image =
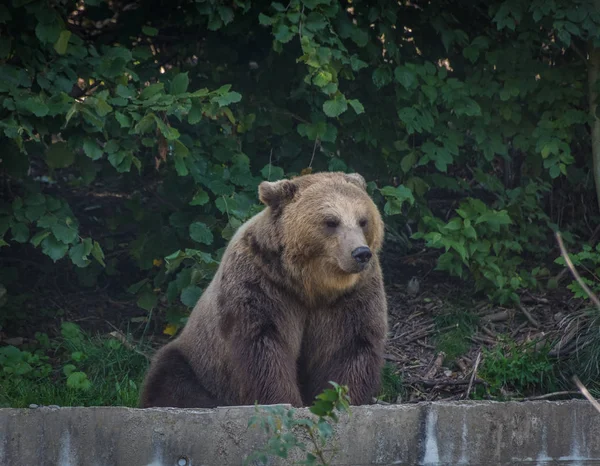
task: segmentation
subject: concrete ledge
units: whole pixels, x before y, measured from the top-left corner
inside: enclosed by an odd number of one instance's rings
[[[600,416],[587,401],[548,402],[540,401],[524,403],[466,402],[446,403],[425,403],[413,405],[354,407],[352,417],[344,417],[337,428],[335,442],[339,450],[334,465],[495,465],[516,464],[539,465],[600,465]],[[0,465],[57,465],[61,466],[90,465],[162,466],[239,465],[254,448],[262,445],[265,439],[257,430],[247,428],[249,418],[254,414],[254,407],[235,407],[210,410],[148,409],[144,410],[113,407],[84,408],[0,409]],[[308,410],[298,410],[299,415],[306,415]]]

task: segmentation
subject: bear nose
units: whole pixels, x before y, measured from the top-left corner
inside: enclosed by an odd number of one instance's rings
[[[352,251],[352,257],[360,264],[366,264],[371,259],[372,255],[371,251],[369,247],[361,246]]]

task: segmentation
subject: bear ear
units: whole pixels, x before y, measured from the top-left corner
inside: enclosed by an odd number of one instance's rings
[[[363,176],[357,173],[354,173],[350,174],[345,174],[346,180],[356,185],[362,189],[366,190],[367,186],[367,184]]]
[[[260,201],[267,206],[274,208],[276,208],[287,203],[293,199],[297,191],[297,186],[291,180],[281,180],[273,182],[264,181],[260,184],[258,189]]]

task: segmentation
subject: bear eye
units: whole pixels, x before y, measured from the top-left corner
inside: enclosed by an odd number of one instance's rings
[[[326,226],[333,229],[338,227],[339,225],[339,221],[336,219],[326,219],[325,222]]]
[[[361,219],[359,222],[359,226],[362,228],[366,227],[368,222],[367,219]]]

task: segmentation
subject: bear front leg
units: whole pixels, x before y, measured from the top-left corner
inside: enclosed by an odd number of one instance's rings
[[[259,335],[241,339],[234,343],[235,347],[233,352],[234,370],[239,381],[241,403],[246,404],[290,404],[297,408],[303,405],[297,381],[296,361],[289,348],[282,340],[282,335],[275,333],[268,335]]]
[[[270,300],[265,299],[260,301],[260,308],[257,301],[247,300],[234,318],[226,318],[231,327],[227,337],[232,363],[232,374],[237,382],[240,403],[247,404],[291,404],[296,407],[303,406],[297,379],[297,363],[301,342],[301,328],[296,315],[275,308]]]
[[[329,381],[348,386],[351,405],[369,404],[379,390],[383,357],[387,331],[387,305],[382,284],[375,280],[367,287],[360,288],[347,296],[325,311],[314,313],[308,327],[303,344],[300,371],[300,383],[303,388],[303,396],[305,404],[312,404],[314,398],[326,388],[331,388]]]
[[[139,404],[141,408],[156,407],[202,408],[212,408],[222,404],[205,390],[184,355],[171,343],[159,350],[155,356],[143,383]]]
[[[352,405],[361,405],[370,404],[372,399],[378,392],[380,385],[380,375],[383,361],[381,345],[375,345],[359,337],[347,340],[344,345],[332,355],[331,359],[320,364],[312,369],[306,391],[305,403],[312,404],[316,396],[327,388],[332,388],[328,382],[332,381],[342,385],[347,385],[349,389],[349,397]]]

